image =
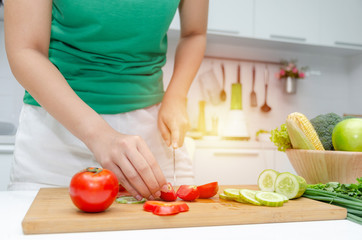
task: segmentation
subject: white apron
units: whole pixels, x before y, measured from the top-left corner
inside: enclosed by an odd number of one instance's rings
[[[37,190],[42,187],[68,187],[73,175],[79,171],[88,167],[99,166],[94,157],[86,145],[73,135],[41,107],[24,104],[20,116],[19,125],[15,140],[14,158],[10,176],[10,183],[7,190]],[[167,146],[162,138],[157,126],[157,120],[160,104],[126,113],[108,115],[108,114],[101,115],[112,127],[121,133],[140,136],[145,140],[160,166],[168,182],[173,183],[173,170],[172,149]],[[176,163],[177,185],[194,183],[192,161],[184,147],[176,149]]]

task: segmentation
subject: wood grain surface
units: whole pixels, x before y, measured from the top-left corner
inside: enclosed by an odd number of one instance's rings
[[[188,202],[190,211],[171,216],[158,216],[143,210],[143,204],[121,204],[115,203],[108,209],[104,212],[98,213],[86,213],[79,210],[73,205],[66,188],[44,188],[39,191],[37,195],[23,220],[22,225],[24,234],[59,233],[84,232],[124,230],[149,229],[210,226],[267,223],[341,219],[346,219],[347,209],[305,198],[301,198],[287,202],[281,207],[275,207],[257,206],[219,199],[218,195],[210,199],[199,199],[193,202]],[[247,186],[236,185],[232,186],[220,186],[219,193],[225,188],[241,188],[256,189],[256,186]]]

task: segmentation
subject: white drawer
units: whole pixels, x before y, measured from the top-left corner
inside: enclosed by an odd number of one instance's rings
[[[253,149],[226,148],[214,149],[199,148],[195,150],[194,160],[195,185],[204,184],[210,182],[217,181],[221,185],[239,185],[243,184],[246,185],[250,184],[253,185],[257,184],[257,180],[260,173],[264,170],[270,168],[281,172],[288,171],[294,173],[295,172],[288,159],[285,153],[278,152],[277,150]]]
[[[204,184],[209,182],[218,181],[220,185],[245,184],[255,184],[257,179],[256,179],[259,174],[265,167],[261,157],[262,153],[260,150],[248,149],[199,149],[195,151],[194,167],[195,177],[195,184]]]

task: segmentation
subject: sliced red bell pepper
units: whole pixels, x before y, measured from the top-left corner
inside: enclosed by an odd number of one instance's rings
[[[216,195],[219,189],[219,187],[218,182],[212,182],[210,183],[198,186],[197,188],[199,192],[199,198],[204,199],[210,198]]]
[[[168,203],[160,201],[146,201],[143,206],[143,209],[146,211],[152,212],[157,215],[162,216],[172,215],[187,211],[189,210],[189,208],[187,204],[183,202],[168,202]]]
[[[193,201],[199,197],[199,192],[197,188],[197,186],[189,185],[181,185],[177,191],[177,196],[183,200],[188,201]]]
[[[160,198],[165,201],[170,201],[168,202],[175,201],[177,198],[177,196],[172,185],[170,184],[172,183],[168,183],[168,191],[166,192],[161,191],[161,193]]]

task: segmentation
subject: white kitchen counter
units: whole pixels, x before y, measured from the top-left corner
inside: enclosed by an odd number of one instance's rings
[[[0,238],[5,240],[12,239],[16,240],[25,239],[44,239],[48,240],[59,239],[65,240],[70,239],[136,239],[145,239],[149,240],[156,239],[184,240],[187,239],[223,239],[227,238],[259,240],[260,239],[276,239],[280,240],[287,239],[304,239],[326,239],[330,240],[361,239],[362,233],[362,226],[346,220],[324,221],[297,222],[293,223],[280,223],[258,224],[208,227],[178,228],[143,230],[115,231],[79,233],[55,234],[23,235],[22,230],[21,223],[37,192],[35,191],[0,191]]]

